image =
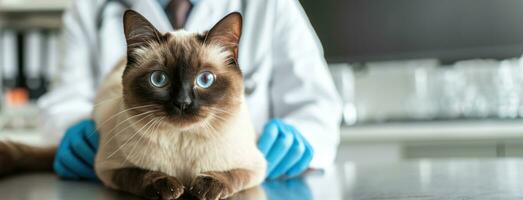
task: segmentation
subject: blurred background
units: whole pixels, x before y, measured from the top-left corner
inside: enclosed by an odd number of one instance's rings
[[[523,32],[523,0],[364,0],[326,1],[300,0],[320,38],[338,90],[344,101],[343,122],[341,126],[341,142],[338,161],[369,162],[385,162],[414,159],[523,157]],[[61,57],[61,16],[70,0],[0,0],[0,75],[1,79],[0,136],[33,141],[38,133],[35,101],[45,93],[57,72]]]

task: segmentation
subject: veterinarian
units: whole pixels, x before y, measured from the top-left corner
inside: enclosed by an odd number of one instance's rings
[[[191,32],[202,32],[210,29],[213,24],[230,12],[239,11],[244,17],[242,34],[239,51],[239,63],[245,76],[245,92],[248,106],[256,129],[260,136],[258,145],[268,162],[267,178],[271,179],[298,176],[310,168],[315,169],[325,168],[333,163],[339,141],[339,126],[341,114],[341,103],[337,94],[324,59],[321,45],[298,0],[113,0],[73,0],[71,5],[64,15],[64,35],[65,41],[63,66],[52,90],[38,102],[41,109],[44,129],[55,142],[61,141],[54,165],[55,170],[62,178],[77,179],[97,179],[93,169],[94,156],[97,150],[98,136],[90,133],[95,131],[95,124],[89,118],[94,105],[93,100],[98,83],[126,53],[126,48],[122,22],[123,12],[127,9],[133,9],[144,15],[162,32],[183,28]]]

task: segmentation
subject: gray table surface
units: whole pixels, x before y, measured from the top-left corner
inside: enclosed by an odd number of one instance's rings
[[[403,199],[420,199],[424,200],[435,199],[463,200],[470,199],[523,199],[523,159],[506,159],[502,160],[434,160],[357,165],[346,163],[340,164],[321,175],[311,175],[303,180],[296,179],[292,180],[267,182],[260,187],[252,189],[237,196],[233,199],[258,200],[305,200],[316,199],[323,200],[376,199],[380,200]],[[110,190],[97,183],[76,181],[67,181],[59,180],[54,174],[29,174],[3,178],[0,182],[0,199],[31,200],[65,200],[72,199],[76,200],[89,199],[139,199],[132,196]]]

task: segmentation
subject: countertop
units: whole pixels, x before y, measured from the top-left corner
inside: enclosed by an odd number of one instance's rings
[[[305,200],[320,199],[339,200],[396,199],[409,200],[414,199],[429,200],[443,199],[448,200],[479,199],[502,199],[507,200],[523,198],[523,159],[507,159],[503,160],[427,160],[392,163],[381,163],[358,165],[347,163],[339,164],[322,174],[311,175],[302,180],[298,179],[274,181],[265,183],[261,187],[250,190],[233,199],[280,200]],[[0,181],[0,199],[43,200],[51,199],[55,200],[110,199],[139,199],[134,197],[107,189],[98,183],[59,180],[52,174],[28,174],[5,178]]]

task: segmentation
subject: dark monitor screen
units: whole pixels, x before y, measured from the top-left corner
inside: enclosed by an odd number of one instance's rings
[[[512,57],[519,57],[523,52],[523,0],[517,0],[320,0],[300,0],[322,42],[327,60],[331,62],[359,62],[387,60],[427,58],[437,58],[445,62],[452,62],[457,60],[477,58],[491,58],[500,59]]]

